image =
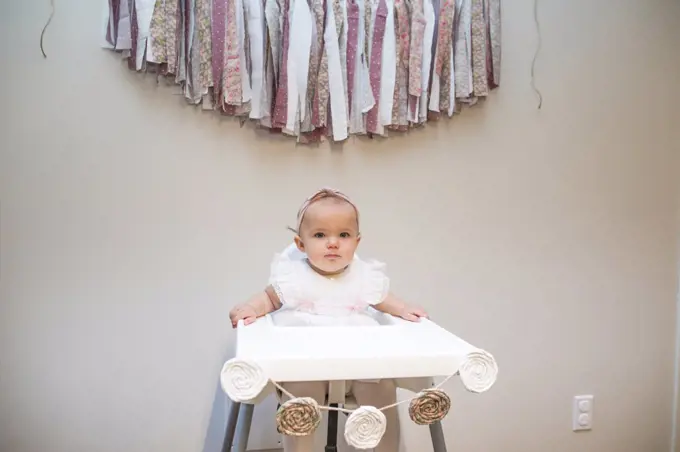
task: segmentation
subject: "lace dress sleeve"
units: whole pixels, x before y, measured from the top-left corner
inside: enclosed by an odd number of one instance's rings
[[[270,269],[269,284],[273,289],[282,305],[294,306],[299,298],[300,285],[299,282],[299,266],[300,262],[290,258],[288,254],[283,253],[275,256],[271,264]]]
[[[376,261],[363,262],[363,288],[362,293],[363,301],[370,305],[375,305],[383,302],[387,296],[389,291],[390,282],[386,272],[386,267],[384,263]]]

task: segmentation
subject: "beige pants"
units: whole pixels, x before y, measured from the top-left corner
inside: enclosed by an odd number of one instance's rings
[[[393,380],[382,380],[378,383],[355,381],[351,383],[351,391],[359,405],[365,405],[374,406],[379,408],[396,402],[396,386]],[[398,452],[400,443],[400,429],[397,408],[392,408],[385,411],[387,423],[387,429],[380,443],[373,451],[377,452]],[[312,397],[321,405],[325,404],[328,391],[328,382],[297,382],[284,384],[285,389],[297,397]],[[322,445],[315,449],[314,439],[315,435],[296,437],[284,435],[283,440],[284,452],[316,452],[324,450]]]

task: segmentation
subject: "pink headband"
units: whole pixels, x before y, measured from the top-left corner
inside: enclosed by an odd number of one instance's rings
[[[352,206],[356,213],[358,224],[359,218],[359,214],[358,209],[348,196],[337,190],[330,188],[322,188],[306,199],[300,208],[297,215],[297,228],[296,233],[299,233],[306,211],[313,203],[325,198],[336,198],[344,200]]]

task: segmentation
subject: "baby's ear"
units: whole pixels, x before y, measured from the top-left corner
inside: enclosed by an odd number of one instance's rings
[[[294,241],[297,247],[300,251],[304,252],[304,244],[299,236],[300,235],[296,235],[294,239]]]

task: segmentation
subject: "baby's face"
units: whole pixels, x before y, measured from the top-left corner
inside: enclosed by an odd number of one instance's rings
[[[360,240],[355,209],[349,203],[333,198],[326,198],[312,204],[306,212],[296,242],[300,250],[304,251],[312,265],[319,271],[330,274],[340,272],[351,263]]]

